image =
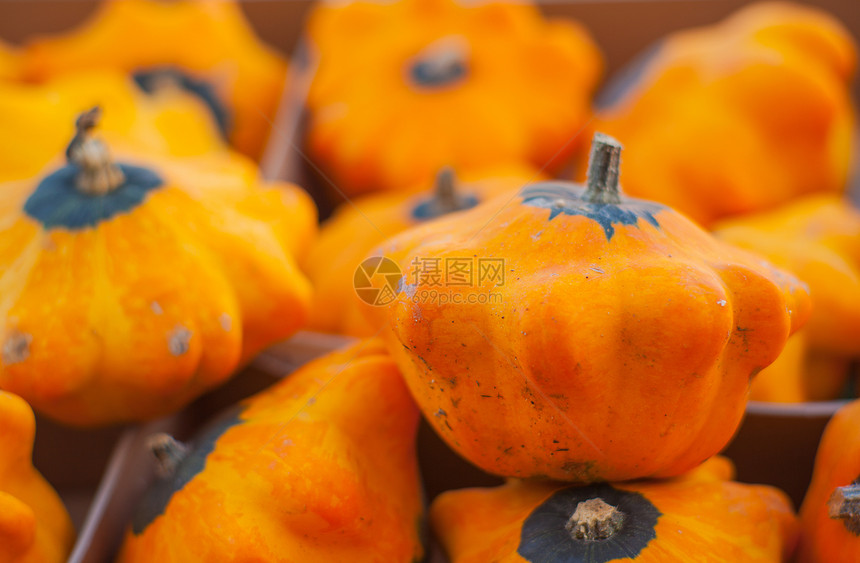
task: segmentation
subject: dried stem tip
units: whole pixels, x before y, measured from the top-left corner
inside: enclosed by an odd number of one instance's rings
[[[575,540],[593,541],[606,540],[614,535],[621,529],[624,519],[624,514],[615,507],[608,504],[599,498],[594,498],[579,503],[565,527]]]
[[[463,207],[461,200],[458,195],[456,189],[456,182],[453,170],[449,167],[443,167],[437,175],[435,186],[435,201],[440,214],[448,213],[459,210]]]
[[[165,433],[159,433],[148,437],[147,444],[155,457],[157,462],[156,471],[159,477],[165,478],[173,475],[180,463],[184,460],[188,453],[188,448],[182,443],[176,440],[171,436]]]
[[[844,524],[848,531],[855,535],[860,536],[860,483],[856,482],[850,485],[837,488],[830,497],[827,503],[829,517],[833,519],[842,519]]]
[[[596,132],[593,139],[588,165],[586,191],[584,195],[584,200],[593,203],[615,204],[620,203],[619,180],[620,158],[622,146],[617,140],[600,132]]]
[[[101,109],[97,106],[77,117],[76,124],[76,133],[66,150],[66,155],[69,162],[77,166],[79,170],[75,180],[76,188],[82,192],[91,195],[103,195],[122,185],[125,180],[123,172],[112,160],[106,145],[100,140],[93,137],[92,131],[97,125],[101,115]]]

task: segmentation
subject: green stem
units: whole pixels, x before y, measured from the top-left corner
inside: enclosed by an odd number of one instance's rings
[[[593,139],[588,165],[586,189],[583,199],[591,203],[616,204],[621,202],[619,187],[621,144],[613,138],[600,132],[596,132]]]

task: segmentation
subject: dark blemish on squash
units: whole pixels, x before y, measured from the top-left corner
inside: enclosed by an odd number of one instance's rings
[[[461,401],[462,398],[458,398],[456,399],[452,398],[451,401],[452,406],[456,409]]]
[[[435,414],[434,412],[434,416],[438,417],[442,417],[447,416],[447,414],[443,409],[439,408]]]
[[[168,335],[168,349],[173,356],[180,356],[185,354],[188,350],[192,336],[192,332],[183,326],[177,325]]]
[[[13,330],[5,342],[2,351],[3,364],[7,366],[23,362],[30,356],[30,345],[32,341],[32,335],[28,333],[24,333],[16,330]]]
[[[483,398],[493,398],[493,396],[488,394],[481,394],[480,396]]]
[[[432,367],[429,364],[420,354],[415,354],[415,357],[422,362],[427,369],[429,371],[433,371]]]

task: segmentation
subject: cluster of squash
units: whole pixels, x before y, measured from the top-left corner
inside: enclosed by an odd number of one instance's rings
[[[319,4],[306,21],[306,52],[313,62],[303,142],[320,180],[332,189],[317,203],[299,186],[262,177],[258,165],[287,77],[287,61],[257,39],[235,0],[107,0],[82,27],[0,51],[0,442],[0,561],[54,563],[67,557],[75,534],[61,501],[32,465],[33,412],[79,428],[142,422],[174,413],[234,375],[263,349],[303,328],[358,337],[358,343],[320,358],[208,422],[187,445],[163,434],[151,437],[159,474],[129,521],[117,561],[420,561],[428,554],[428,527],[452,563],[617,561],[848,562],[860,559],[860,400],[836,414],[821,442],[812,483],[798,517],[786,494],[771,486],[736,483],[731,462],[719,456],[740,425],[748,399],[788,402],[834,399],[845,393],[860,354],[860,216],[845,196],[855,127],[849,87],[856,62],[855,42],[837,20],[812,8],[775,2],[750,6],[720,24],[670,35],[598,93],[603,67],[601,51],[583,25],[546,18],[530,3],[407,0]],[[451,449],[482,471],[506,479],[499,488],[446,491],[426,507],[416,455],[416,434],[420,415]],[[318,209],[347,198],[320,228]],[[367,263],[384,287],[356,288],[369,280]]]

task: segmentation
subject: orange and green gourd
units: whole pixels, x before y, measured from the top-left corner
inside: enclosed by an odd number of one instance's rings
[[[361,310],[366,304],[356,293],[356,289],[364,280],[356,280],[357,270],[373,249],[386,239],[411,227],[447,214],[471,208],[495,196],[508,192],[512,198],[518,189],[545,176],[528,165],[505,165],[455,174],[449,167],[440,171],[431,189],[424,185],[418,190],[412,189],[405,193],[400,192],[369,195],[342,205],[322,227],[318,238],[308,252],[303,266],[314,287],[314,300],[308,329],[360,337],[374,336],[379,328],[371,325]]]
[[[304,325],[310,303],[310,286],[295,264],[294,251],[309,244],[315,219],[306,195],[295,185],[264,186],[249,161],[224,159],[219,155],[182,160],[117,149],[117,160],[92,132],[99,115],[97,108],[78,117],[77,132],[67,150],[68,164],[47,170],[39,177],[0,185],[0,388],[21,395],[38,411],[64,423],[88,426],[147,419],[173,412],[198,395],[226,380],[236,369],[269,344],[289,336]]]
[[[369,312],[388,324],[382,333],[426,419],[456,452],[485,471],[502,476],[587,482],[669,477],[683,473],[720,451],[733,435],[743,415],[750,379],[777,357],[787,339],[809,316],[810,302],[803,284],[754,255],[719,241],[685,217],[660,204],[626,197],[618,189],[620,146],[613,138],[596,134],[587,186],[552,181],[529,185],[512,200],[506,195],[470,210],[405,231],[378,247],[377,253],[396,262],[404,274],[392,304]],[[422,269],[425,261],[472,260],[479,273],[471,286],[449,285],[431,289]]]
[[[105,113],[99,129],[108,141],[135,145],[147,150],[172,156],[191,157],[219,151],[225,159],[237,158],[229,152],[207,107],[194,96],[177,88],[166,87],[151,95],[144,94],[126,74],[113,70],[96,70],[62,76],[38,85],[0,81],[0,113],[3,117],[3,134],[0,138],[0,181],[34,177],[50,164],[59,162],[69,140],[75,133],[74,122],[77,115],[97,104]]]
[[[818,9],[787,3],[762,3],[749,6],[718,25],[675,33],[662,41],[607,90],[593,127],[619,139],[629,151],[625,163],[625,188],[631,195],[663,202],[706,226],[721,218],[771,209],[799,196],[815,193],[837,193],[844,190],[851,163],[854,120],[850,88],[856,64],[856,44],[841,22]]]
[[[461,3],[454,0],[399,0],[395,2],[352,2],[345,4],[319,4],[309,18],[308,35],[318,63],[308,97],[309,122],[306,143],[310,156],[347,197],[372,191],[392,191],[429,183],[444,165],[463,170],[513,162],[528,162],[537,168],[558,171],[582,142],[578,132],[590,117],[590,99],[602,70],[602,57],[585,29],[573,21],[545,20],[534,4],[517,2]]]
[[[422,559],[423,502],[414,441],[420,416],[395,365],[379,341],[367,340],[314,361],[269,389],[239,404],[206,426],[186,449],[163,435],[157,439],[156,454],[167,463],[167,476],[154,483],[136,508],[117,563],[165,561],[255,561],[294,563],[361,562],[411,563]]]
[[[22,71],[26,79],[38,81],[87,69],[115,69],[130,73],[143,89],[154,93],[166,84],[183,88],[206,102],[224,133],[238,150],[254,158],[260,157],[286,80],[287,64],[284,57],[259,41],[237,2],[232,0],[109,0],[101,3],[95,15],[80,27],[57,35],[36,37],[24,47]]]
[[[801,506],[801,540],[797,563],[847,563],[860,560],[860,400],[855,400],[841,408],[830,421],[826,427],[818,448],[811,482]]]
[[[772,211],[725,221],[716,225],[714,233],[720,239],[762,255],[775,265],[792,272],[809,286],[814,306],[809,322],[798,334],[792,337],[780,358],[756,377],[751,390],[751,399],[781,402],[795,402],[836,399],[845,384],[852,359],[860,358],[860,233],[860,212],[845,199],[835,195],[818,195],[803,198]]]
[[[600,563],[618,562],[657,563],[700,561],[712,563],[782,563],[790,556],[797,542],[798,522],[785,493],[769,486],[741,484],[700,471],[700,475],[667,480],[573,486],[556,483],[512,480],[498,488],[453,490],[438,496],[429,510],[431,523],[452,563]]]
[[[59,496],[32,465],[32,451],[35,432],[35,419],[32,410],[24,400],[10,393],[0,391],[0,563],[62,563],[66,561],[75,538],[72,522]]]

